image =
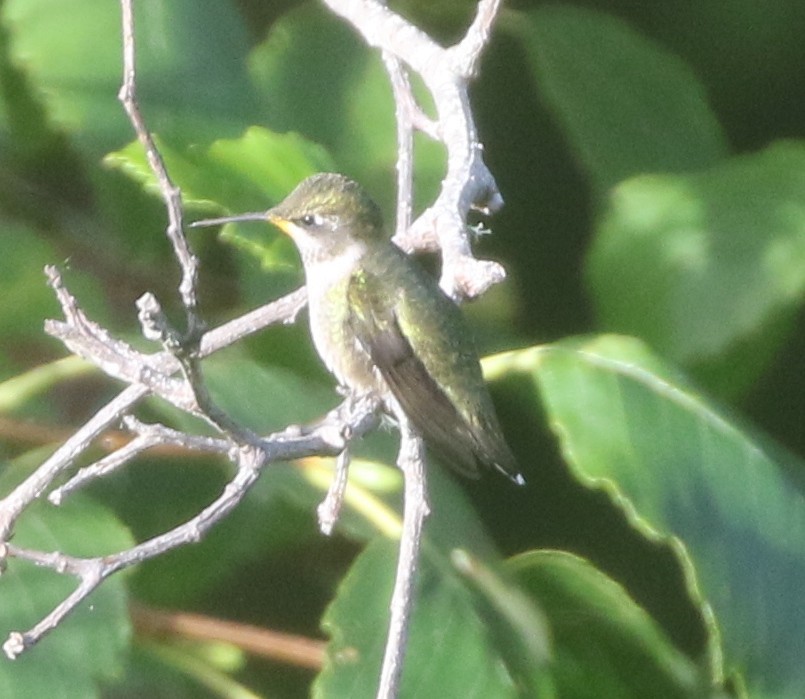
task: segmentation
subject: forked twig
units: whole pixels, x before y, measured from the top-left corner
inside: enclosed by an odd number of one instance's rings
[[[88,359],[108,374],[130,385],[96,414],[31,475],[0,502],[0,552],[0,559],[19,558],[80,578],[78,587],[60,604],[29,631],[12,633],[3,648],[11,659],[42,638],[112,573],[181,545],[195,541],[239,503],[265,463],[313,455],[339,454],[346,448],[341,434],[361,435],[376,423],[377,404],[371,400],[348,401],[333,411],[312,431],[292,427],[263,439],[238,426],[212,403],[202,380],[199,364],[200,359],[274,322],[292,322],[307,300],[304,288],[201,336],[202,323],[197,314],[196,290],[197,260],[190,250],[181,228],[181,194],[171,181],[137,106],[132,0],[121,0],[124,44],[124,80],[120,96],[157,179],[169,213],[168,234],[183,272],[179,290],[187,319],[187,331],[178,334],[168,325],[154,296],[145,295],[139,305],[144,335],[161,340],[167,350],[149,355],[137,351],[89,319],[66,288],[56,268],[48,268],[48,277],[64,312],[65,320],[46,322],[46,330],[78,355]],[[154,394],[187,412],[203,417],[220,429],[221,437],[214,439],[182,434],[160,425],[145,426],[128,418],[129,426],[140,433],[134,441],[81,470],[72,480],[49,496],[56,505],[74,489],[123,465],[139,454],[157,444],[176,443],[193,449],[229,455],[237,466],[236,473],[219,497],[195,517],[167,532],[127,550],[95,558],[82,559],[55,552],[36,551],[8,543],[17,519],[33,501],[44,495],[61,473],[74,464],[103,431],[128,417],[140,400]]]
[[[204,333],[196,292],[198,262],[183,233],[181,192],[173,183],[140,111],[137,94],[133,0],[121,0],[124,68],[119,97],[156,178],[168,213],[167,234],[181,270],[179,293],[187,320],[182,333],[171,328],[156,298],[146,293],[139,302],[143,336],[162,342],[163,351],[144,355],[87,318],[53,267],[47,272],[64,314],[64,321],[47,321],[46,330],[74,352],[129,386],[97,413],[30,476],[0,502],[0,558],[17,557],[79,578],[77,589],[29,631],[12,633],[3,648],[10,658],[39,641],[112,573],[196,540],[237,506],[267,463],[313,455],[339,455],[333,484],[319,510],[321,528],[329,534],[337,519],[347,481],[350,442],[376,425],[380,405],[377,397],[349,398],[308,431],[294,426],[268,436],[255,435],[232,420],[213,403],[202,378],[201,359],[275,322],[292,322],[307,300],[304,288],[213,330]],[[377,0],[323,0],[333,11],[347,19],[372,46],[379,47],[392,84],[398,128],[398,203],[395,242],[406,250],[441,249],[443,260],[441,286],[455,298],[476,296],[505,275],[497,263],[474,259],[466,217],[471,208],[492,212],[503,204],[493,177],[484,163],[467,93],[502,0],[480,0],[477,13],[463,40],[446,49]],[[9,542],[15,523],[28,506],[52,488],[57,479],[83,456],[91,443],[105,430],[121,421],[135,436],[131,442],[82,469],[48,495],[54,505],[91,480],[106,475],[154,446],[177,445],[197,451],[225,455],[236,465],[235,474],[217,498],[195,516],[172,529],[126,550],[94,558],[79,558],[56,552],[30,550]],[[387,643],[377,696],[386,699],[397,697],[411,610],[417,558],[428,508],[423,443],[402,412],[396,411],[402,439],[397,463],[404,475],[404,516]],[[416,129],[443,143],[447,150],[447,168],[437,200],[412,224],[413,134]],[[186,434],[161,425],[144,425],[131,413],[146,396],[156,396],[189,413],[202,417],[219,431],[215,438]],[[436,118],[426,117],[412,93],[409,75],[418,74],[434,99]]]
[[[445,48],[378,0],[322,0],[336,13],[342,16],[360,32],[369,44],[383,50],[397,99],[411,90],[402,88],[397,78],[399,69],[388,57],[397,59],[421,77],[433,100],[437,115],[435,123],[426,119],[411,97],[406,96],[404,103],[396,102],[397,112],[408,112],[411,124],[443,143],[447,150],[447,170],[438,199],[405,231],[399,229],[393,240],[405,250],[440,250],[442,257],[441,287],[453,298],[472,298],[481,294],[490,286],[505,278],[505,270],[495,262],[476,259],[472,254],[470,233],[466,224],[468,211],[475,209],[489,213],[500,209],[503,201],[491,172],[486,166],[470,106],[468,90],[501,4],[501,0],[480,0],[475,17],[464,38],[453,46]],[[406,171],[408,137],[403,134],[398,169],[402,174]],[[404,191],[405,184],[401,181],[400,190]]]

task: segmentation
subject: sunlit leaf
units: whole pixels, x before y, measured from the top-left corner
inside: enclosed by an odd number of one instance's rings
[[[724,392],[734,394],[751,385],[791,331],[795,314],[805,299],[805,146],[799,142],[778,143],[757,154],[733,158],[707,170],[687,175],[647,175],[624,182],[612,192],[588,259],[591,288],[604,326],[642,337],[664,355],[688,366],[706,365],[706,377]]]
[[[570,341],[496,356],[487,364],[492,374],[523,372],[533,380],[570,467],[581,481],[606,490],[624,510],[637,529],[653,539],[666,541],[676,549],[687,572],[689,591],[701,606],[709,627],[712,676],[737,673],[744,678],[752,696],[797,697],[805,693],[805,667],[801,661],[805,617],[805,501],[802,488],[805,465],[762,442],[708,402],[636,340],[612,336]]]
[[[37,645],[12,662],[4,658],[0,662],[0,685],[5,696],[24,697],[52,696],[84,698],[98,695],[96,682],[111,679],[120,669],[129,640],[130,630],[123,576],[119,574],[106,582],[68,618]],[[132,545],[131,537],[114,515],[88,498],[78,496],[59,508],[44,504],[29,509],[20,520],[15,530],[14,543],[19,546],[89,556],[116,552]],[[75,589],[76,579],[17,560],[11,560],[0,580],[0,625],[5,636],[12,631],[24,631],[31,627]],[[5,468],[0,486],[4,496],[24,471],[20,467]]]
[[[169,3],[155,2],[136,3],[138,90],[151,130],[185,142],[224,136],[250,115],[257,117],[256,101],[245,71],[246,32],[234,7],[228,3],[198,3],[193,0],[175,0]],[[70,132],[85,151],[97,157],[131,139],[131,126],[115,97],[122,81],[121,17],[119,4],[98,0],[65,3],[60,0],[13,0],[3,4],[3,17],[13,35],[12,54],[17,63],[25,66],[33,85],[41,92],[53,121]],[[203,75],[203,89],[198,88]]]
[[[427,521],[418,577],[412,626],[402,683],[402,696],[518,697],[512,678],[505,667],[506,651],[495,644],[475,600],[476,590],[451,562],[451,552],[457,547],[473,550],[482,560],[493,561],[489,545],[477,519],[464,501],[455,485],[441,471],[431,475],[430,501],[432,514]],[[338,595],[322,622],[331,639],[326,667],[316,681],[313,697],[368,697],[376,695],[388,621],[388,611],[396,565],[397,539],[378,538],[364,551],[340,586]]]
[[[208,148],[174,147],[157,139],[162,156],[174,182],[182,188],[184,204],[205,210],[215,216],[266,210],[281,199],[303,178],[316,172],[334,170],[332,160],[324,149],[294,133],[279,134],[254,126],[237,139],[215,141]],[[250,260],[259,259],[260,268],[244,263],[243,274],[247,283],[254,276],[270,271],[278,277],[272,288],[283,289],[297,267],[296,254],[290,241],[265,224],[257,223],[247,224],[228,224],[222,230],[221,239],[232,244]],[[120,151],[108,155],[105,160],[107,164],[120,169],[155,194],[159,193],[158,185],[140,144],[134,141]],[[265,301],[268,292],[263,282],[263,296],[258,300]],[[203,231],[194,231],[192,235],[204,235]]]
[[[690,171],[718,162],[726,153],[726,139],[708,103],[704,88],[690,68],[678,57],[639,34],[624,22],[602,12],[565,5],[549,5],[507,18],[505,25],[516,34],[528,52],[538,91],[546,97],[558,116],[570,142],[589,173],[598,192],[602,194],[619,181],[641,172],[669,172]]]
[[[706,694],[710,683],[705,673],[699,671],[693,662],[672,646],[653,620],[639,607],[619,585],[585,561],[569,553],[557,551],[532,551],[518,556],[508,562],[507,567],[521,584],[542,606],[550,628],[553,648],[551,668],[560,689],[559,696],[586,697],[610,697],[619,699],[651,697],[697,697]]]

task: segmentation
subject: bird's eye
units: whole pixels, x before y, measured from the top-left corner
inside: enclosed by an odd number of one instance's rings
[[[317,227],[321,227],[324,223],[324,219],[321,215],[317,214],[306,214],[299,218],[300,222],[303,226],[313,228]]]

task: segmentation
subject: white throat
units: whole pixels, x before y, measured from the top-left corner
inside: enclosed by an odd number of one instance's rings
[[[365,245],[357,242],[348,246],[335,257],[326,257],[320,254],[320,250],[310,251],[302,250],[302,257],[305,271],[306,281],[310,295],[314,295],[316,291],[323,291],[343,280],[354,272],[366,250]]]

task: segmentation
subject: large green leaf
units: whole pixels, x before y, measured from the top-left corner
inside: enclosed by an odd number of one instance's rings
[[[183,141],[219,137],[257,116],[256,104],[245,69],[245,58],[249,40],[232,3],[198,3],[193,0],[175,0],[169,3],[150,1],[136,3],[138,88],[150,129]],[[53,121],[69,131],[86,152],[98,157],[129,139],[132,130],[116,98],[122,77],[122,55],[120,5],[102,0],[66,2],[59,0],[11,0],[2,4],[3,17],[11,36],[12,55],[18,64],[25,66],[31,80],[43,97]],[[199,81],[203,75],[203,89],[199,89]]]
[[[651,538],[669,542],[678,552],[687,573],[691,595],[698,599],[709,625],[713,677],[736,673],[743,677],[753,697],[795,698],[805,695],[805,586],[805,503],[802,487],[805,464],[780,456],[710,404],[634,339],[612,336],[582,339],[496,356],[487,367],[493,374],[524,372],[534,380],[570,467],[582,482],[605,489],[623,509],[637,528]]]
[[[59,309],[54,293],[47,285],[44,269],[46,265],[60,263],[64,260],[60,252],[33,229],[17,221],[5,219],[0,212],[0,235],[4,239],[3,253],[0,257],[0,296],[4,301],[0,306],[0,336],[2,340],[0,353],[13,364],[21,359],[28,360],[25,347],[44,336],[43,327],[45,319],[58,315]],[[96,282],[82,273],[70,270],[65,273],[65,277],[72,290],[87,299],[87,308],[97,318],[104,319],[109,317],[103,294],[99,290]]]
[[[752,384],[790,332],[796,312],[805,298],[805,145],[796,141],[775,144],[760,153],[733,158],[703,172],[683,175],[647,175],[624,182],[611,194],[588,259],[590,284],[601,319],[607,328],[640,336],[666,356],[691,366],[703,365],[711,384],[733,395]]]
[[[126,596],[122,576],[118,575],[107,581],[64,622],[41,641],[14,661],[0,660],[0,694],[10,697],[42,697],[53,696],[82,699],[97,695],[96,681],[111,679],[120,670],[130,633]],[[132,546],[131,537],[116,517],[87,497],[78,496],[59,509],[43,503],[30,508],[20,520],[15,531],[14,544],[21,546],[63,552],[75,555],[102,555]],[[4,636],[13,630],[21,631],[29,628],[76,588],[76,579],[12,559],[0,580],[0,625]],[[2,492],[6,494],[26,471],[19,463],[4,469],[0,485]],[[32,462],[43,456],[40,452],[27,459]]]
[[[691,697],[705,696],[709,683],[705,672],[701,672],[692,661],[671,645],[656,623],[629,596],[619,585],[582,559],[562,551],[533,551],[517,556],[508,562],[507,567],[528,593],[542,605],[550,626],[553,649],[552,671],[561,697],[600,699],[608,696],[613,699]]]
[[[504,25],[516,34],[527,51],[538,88],[556,112],[571,144],[589,173],[600,195],[623,179],[642,172],[674,172],[694,170],[717,162],[726,152],[725,137],[707,101],[705,91],[693,72],[681,59],[637,33],[621,20],[597,11],[563,5],[552,5],[507,17]]]
[[[458,488],[442,470],[431,469],[429,499],[432,513],[426,524],[417,582],[411,633],[403,673],[401,697],[514,697],[518,694],[509,670],[513,664],[512,654],[523,650],[513,639],[492,634],[486,615],[476,602],[478,588],[453,563],[455,549],[463,549],[494,567],[494,556],[477,516],[469,509]],[[370,521],[383,536],[369,545],[356,562],[340,586],[337,597],[323,619],[324,628],[331,635],[326,666],[316,681],[313,697],[372,697],[376,695],[388,621],[388,611],[396,565],[399,516],[387,504],[367,511]],[[543,649],[548,645],[542,626],[529,630],[540,638],[536,646]],[[546,667],[533,664],[532,673],[543,673],[543,683],[549,679]],[[505,583],[501,583],[493,594],[506,596]],[[540,620],[539,613],[530,616]]]
[[[185,205],[223,209],[232,214],[265,209],[283,197],[303,178],[318,171],[333,168],[333,162],[325,149],[293,132],[282,134],[255,126],[249,128],[238,138],[217,140],[206,148],[173,146],[159,141],[159,148],[172,179],[181,188]],[[105,162],[109,165],[120,169],[152,193],[159,194],[158,184],[139,142],[134,141],[121,150],[106,155]]]
[[[483,624],[474,609],[468,592],[456,583],[454,575],[426,555],[422,557],[410,638],[404,666],[401,697],[438,696],[448,698],[517,697],[515,688],[486,634]],[[388,621],[388,607],[391,594],[396,558],[395,542],[379,539],[366,549],[341,585],[338,597],[323,620],[324,627],[332,636],[327,663],[315,686],[313,696],[318,698],[351,696],[357,699],[376,696]]]

